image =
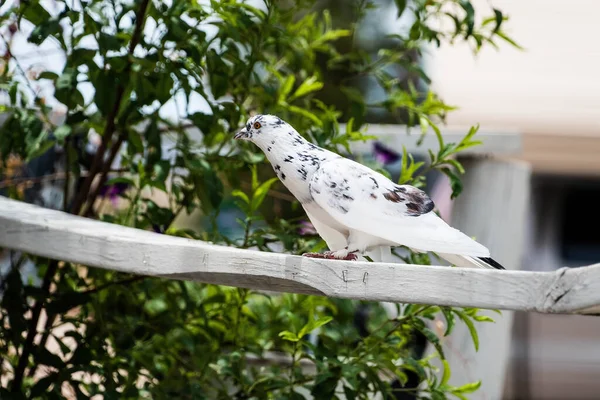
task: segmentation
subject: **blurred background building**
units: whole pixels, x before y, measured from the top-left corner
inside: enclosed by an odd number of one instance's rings
[[[523,151],[519,158],[532,164],[533,170],[527,251],[522,270],[554,270],[563,266],[575,267],[600,262],[600,122],[600,49],[596,15],[600,10],[600,2],[577,0],[567,3],[554,0],[494,0],[493,5],[509,15],[508,31],[526,50],[485,48],[478,56],[472,56],[469,47],[459,44],[430,51],[426,62],[435,88],[447,102],[461,106],[459,110],[449,114],[448,123],[452,126],[465,126],[478,121],[485,129],[518,131],[523,134]],[[523,399],[596,399],[600,390],[600,319],[596,317],[563,316],[517,313],[515,317],[512,362],[507,373],[506,398]],[[484,7],[490,3],[483,1],[474,2]]]

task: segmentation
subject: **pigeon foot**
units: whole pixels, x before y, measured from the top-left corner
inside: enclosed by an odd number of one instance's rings
[[[342,250],[338,251],[329,251],[322,253],[304,253],[303,256],[310,258],[331,259],[351,261],[355,261],[358,259],[357,255],[353,252],[349,252],[346,250]]]

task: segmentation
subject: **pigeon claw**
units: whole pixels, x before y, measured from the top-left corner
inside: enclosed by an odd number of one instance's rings
[[[303,256],[305,257],[312,258],[327,259],[338,260],[355,261],[359,258],[356,254],[352,253],[348,253],[344,255],[342,252],[329,251],[322,253],[304,253]]]
[[[342,260],[353,261],[359,260],[357,255],[353,253],[349,253],[346,257],[342,258]]]

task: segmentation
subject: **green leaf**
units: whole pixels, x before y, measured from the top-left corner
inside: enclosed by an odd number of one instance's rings
[[[216,173],[213,169],[205,169],[202,173],[199,179],[196,180],[196,191],[201,201],[201,205],[204,212],[209,213],[218,208],[222,202],[223,196],[223,183]]]
[[[213,48],[208,53],[206,58],[207,62],[208,75],[210,83],[211,90],[215,99],[219,98],[226,94],[229,86],[229,69],[226,63],[222,60],[222,56],[217,53]]]
[[[146,206],[146,217],[149,223],[154,225],[161,226],[166,226],[170,224],[173,220],[174,216],[172,210],[168,208],[160,206],[153,201],[148,199],[144,199]],[[159,186],[154,183],[153,184],[154,187]]]
[[[475,21],[475,11],[473,6],[470,1],[466,0],[461,0],[459,3],[466,13],[465,19],[464,20],[467,26],[467,30],[464,37],[470,37],[473,33]]]
[[[293,87],[295,81],[295,77],[293,75],[289,75],[285,80],[281,86],[279,92],[278,99],[278,103],[280,104],[284,103],[288,95],[291,91]]]
[[[476,126],[471,127],[469,131],[465,137],[461,140],[454,150],[455,154],[468,148],[470,148],[479,145],[483,142],[471,140],[474,135],[475,135],[479,128],[479,125],[474,125]]]
[[[497,31],[496,34],[498,36],[508,43],[512,45],[514,47],[520,50],[524,50],[524,48],[513,40],[513,39],[509,37],[502,31]]]
[[[206,114],[201,112],[196,112],[189,117],[194,124],[202,133],[206,135],[210,132],[214,122],[214,116],[210,114]]]
[[[155,99],[156,95],[156,80],[148,77],[142,74],[135,74],[132,79],[136,97],[137,100],[140,104],[147,105],[151,104]]]
[[[418,361],[411,357],[405,357],[404,360],[405,366],[414,371],[419,376],[420,380],[426,379],[427,375],[427,374],[425,370],[422,365]]]
[[[252,165],[250,166],[251,174],[251,186],[253,193],[258,187],[258,176],[257,167],[256,165]]]
[[[286,330],[279,333],[278,336],[285,340],[293,342],[297,342],[301,339],[294,333]]]
[[[188,29],[189,29],[189,25],[183,20],[172,15],[169,20],[169,26],[170,28],[166,34],[165,39],[170,40],[177,42],[180,42],[186,38]]]
[[[314,385],[311,392],[315,400],[328,400],[334,398],[335,391],[339,383],[340,379],[341,368],[337,367],[335,368],[331,368],[325,372],[318,375]]]
[[[231,192],[232,196],[239,198],[247,204],[250,204],[250,201],[247,195],[242,191],[238,189],[236,189]]]
[[[345,398],[348,400],[355,400],[357,395],[357,391],[353,389],[348,386],[344,385],[343,389],[344,391]]]
[[[502,12],[499,10],[495,8],[493,8],[493,10],[495,18],[495,26],[493,30],[493,33],[497,33],[499,31],[503,21],[504,21],[504,17]]]
[[[112,109],[116,101],[116,87],[115,82],[117,82],[117,74],[112,70],[99,70],[98,72],[92,75],[92,83],[95,87],[94,102],[98,108],[102,115],[107,115]]]
[[[69,361],[71,363],[75,365],[79,365],[86,366],[93,360],[93,355],[87,343],[79,342],[78,345]]]
[[[17,82],[13,82],[10,87],[9,90],[9,92],[10,104],[15,105],[16,105],[17,100],[17,96],[19,87]]]
[[[445,144],[440,130],[438,126],[434,124],[430,124],[435,134],[438,141],[438,145],[440,150],[445,148]],[[430,122],[432,122],[428,119],[427,121]]]
[[[73,51],[71,56],[73,60],[79,64],[86,64],[93,63],[94,58],[97,53],[97,50],[93,49],[81,48],[77,48],[73,50]]]
[[[327,317],[322,317],[318,319],[310,321],[303,327],[301,329],[298,334],[298,336],[301,340],[305,335],[326,324],[332,321],[333,318],[329,316],[325,316]]]
[[[37,346],[33,353],[35,362],[38,364],[50,366],[56,368],[60,370],[65,367],[65,362],[57,355],[50,352],[47,348]]]
[[[415,326],[427,339],[436,349],[439,354],[441,359],[445,359],[445,355],[439,339],[437,335],[431,330],[423,325],[417,324]]]
[[[48,375],[38,380],[32,388],[30,394],[30,398],[36,398],[47,392],[47,390],[52,384],[61,386],[60,385],[61,382],[58,381],[59,373],[57,372],[53,372]]]
[[[477,382],[468,383],[459,387],[456,387],[451,389],[451,393],[455,394],[459,394],[472,393],[478,390],[481,386],[481,381],[477,381]]]
[[[407,0],[395,0],[396,5],[398,10],[397,13],[397,18],[400,18],[406,8],[407,4]]]
[[[53,334],[52,335],[53,339],[58,343],[61,350],[62,355],[65,356],[71,353],[71,349],[67,346],[66,346],[61,338]]]
[[[412,175],[408,173],[407,167],[408,165],[408,160],[406,147],[403,145],[402,147],[403,149],[401,161],[401,172],[399,180],[399,183],[409,182],[412,178]]]
[[[459,177],[453,172],[448,168],[441,168],[440,171],[445,174],[449,178],[451,187],[452,189],[451,199],[455,198],[461,193],[463,188],[462,183]]]
[[[408,154],[405,146],[403,146],[403,151],[401,161],[401,166],[400,175],[398,180],[398,184],[410,183],[414,180],[414,175],[420,167],[421,168],[424,164],[424,162],[414,162],[413,154]]]
[[[37,80],[46,79],[54,81],[58,78],[58,74],[55,73],[50,71],[44,71],[38,75]]]
[[[300,393],[296,392],[297,391],[292,391],[289,396],[289,399],[287,400],[306,400],[306,397]]]
[[[319,90],[323,88],[324,84],[321,82],[319,82],[317,77],[313,75],[302,83],[297,89],[293,95],[287,101],[292,101],[308,94]]]
[[[353,132],[354,117],[353,117],[349,119],[346,125],[346,129],[345,131],[346,135],[350,136]]]
[[[301,115],[309,119],[317,125],[317,126],[321,127],[323,126],[323,122],[313,113],[304,108],[299,107],[291,105],[288,108],[290,112]]]
[[[170,172],[170,168],[171,166],[169,160],[161,160],[153,165],[153,183],[161,183],[162,189],[166,191],[165,184]]]
[[[97,40],[101,53],[105,53],[108,51],[115,51],[119,50],[122,46],[121,42],[116,36],[104,33],[105,32],[100,32]]]
[[[447,324],[446,330],[444,333],[445,337],[451,334],[452,331],[455,324],[455,319],[453,314],[452,313],[452,309],[447,307],[441,307],[441,310],[446,320],[446,326]]]
[[[469,131],[466,136],[462,139],[461,143],[464,142],[469,141],[478,131],[480,127],[480,125],[478,124],[476,124],[469,129]]]
[[[430,393],[431,395],[431,400],[447,400],[445,393],[435,388],[433,388]]]
[[[271,187],[278,180],[277,176],[264,182],[254,191],[250,205],[251,211],[256,211],[262,204]]]
[[[66,68],[63,72],[58,78],[56,82],[56,90],[70,90],[75,86],[77,72],[71,68]]]
[[[457,172],[461,174],[464,174],[465,172],[464,168],[460,162],[458,160],[454,159],[445,159],[444,163],[449,164],[454,167]]]
[[[148,301],[144,304],[144,310],[151,316],[155,316],[168,310],[169,308],[165,300],[158,298],[154,299],[152,299]]]
[[[45,140],[42,136],[42,140],[36,141],[36,145],[35,145],[28,149],[28,152],[26,160],[29,161],[40,156],[44,154],[57,143],[53,140]]]
[[[130,146],[133,151],[133,153],[129,153],[129,154],[142,153],[144,149],[144,147],[140,133],[138,132],[134,129],[129,129],[127,133],[128,133],[128,142],[129,148]]]
[[[440,386],[446,385],[448,382],[451,376],[451,369],[448,361],[444,359],[442,359],[443,370],[443,374]]]
[[[473,323],[468,315],[461,311],[453,308],[453,312],[464,322],[467,327],[469,331],[476,351],[478,351],[479,347],[479,339],[477,331]]]
[[[313,42],[313,47],[317,47],[321,46],[326,42],[333,41],[343,37],[347,37],[352,35],[352,31],[339,29],[340,30],[331,30],[326,32],[320,36],[317,40]]]
[[[174,84],[174,80],[169,73],[162,73],[157,83],[155,92],[156,94],[156,98],[159,102],[163,104],[167,102],[172,96],[171,92],[173,88]]]
[[[85,304],[90,301],[90,294],[83,292],[74,291],[60,294],[58,298],[48,304],[47,309],[48,313],[55,314],[61,314],[66,312],[74,308]]]
[[[59,20],[55,19],[51,19],[43,22],[35,27],[28,38],[28,41],[33,44],[40,45],[49,37],[60,33],[62,30]]]
[[[0,304],[3,310],[3,318],[8,317],[10,324],[10,330],[13,337],[11,342],[16,346],[20,346],[25,340],[25,333],[29,326],[29,321],[24,318],[29,309],[28,304],[28,300],[25,296],[21,271],[17,268],[10,268],[7,273],[3,275],[4,291],[2,298],[0,300]],[[8,338],[8,328],[3,328],[3,332],[6,332],[7,336],[3,336]]]
[[[35,25],[35,26],[40,25],[47,21],[51,19],[51,15],[48,13],[44,7],[42,7],[39,1],[29,1],[24,3],[22,14],[25,18]]]
[[[421,129],[422,134],[426,134],[429,127],[429,121],[427,117],[423,115],[422,114],[419,118],[419,122]],[[439,142],[439,137],[438,140]]]
[[[69,108],[74,108],[79,105],[82,106],[84,102],[83,97],[77,88],[77,72],[74,68],[67,67],[59,77],[57,78],[55,86],[55,98],[64,104]]]
[[[59,142],[63,142],[66,137],[67,137],[71,134],[72,130],[71,126],[67,125],[61,125],[54,131],[54,135]]]
[[[482,322],[495,322],[495,320],[488,316],[482,315],[476,315],[472,317],[475,321]]]

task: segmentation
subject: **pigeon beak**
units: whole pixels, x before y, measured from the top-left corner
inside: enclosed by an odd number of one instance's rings
[[[247,137],[247,132],[246,128],[241,129],[239,132],[234,135],[234,139],[238,140],[241,139],[246,139]]]

